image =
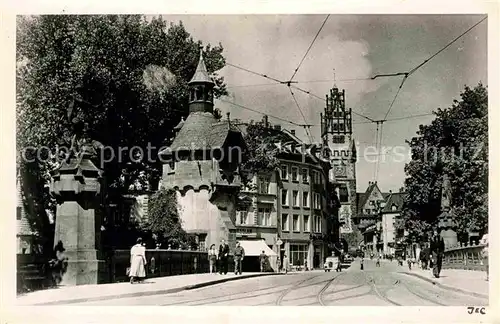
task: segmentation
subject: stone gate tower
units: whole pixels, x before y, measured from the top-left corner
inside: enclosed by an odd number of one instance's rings
[[[214,116],[213,89],[215,85],[208,73],[201,52],[198,65],[194,75],[189,84],[190,95],[189,100],[189,116],[175,127],[176,134],[171,146],[159,153],[163,163],[163,173],[160,185],[162,187],[176,190],[183,230],[196,236],[200,246],[208,247],[212,244],[218,245],[223,238],[230,244],[230,248],[234,245],[236,238],[235,228],[236,212],[236,201],[240,188],[239,164],[242,157],[242,150],[245,146],[241,132],[232,125],[228,114],[227,119],[220,121]]]
[[[356,173],[355,165],[357,160],[355,143],[352,134],[352,113],[351,109],[346,109],[345,104],[345,90],[340,91],[335,85],[326,96],[326,105],[324,115],[321,113],[321,136],[324,145],[330,148],[330,159],[332,167],[330,174],[329,179],[335,186],[341,205],[339,212],[339,220],[343,224],[340,229],[340,234],[347,234],[353,231],[352,217],[356,212]]]

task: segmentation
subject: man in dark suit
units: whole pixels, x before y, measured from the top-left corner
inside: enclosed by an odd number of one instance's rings
[[[434,230],[433,237],[431,238],[430,247],[430,251],[432,256],[433,274],[436,278],[439,278],[440,273],[442,265],[442,260],[444,252],[445,247],[444,245],[444,241],[439,235],[437,230]]]
[[[229,247],[225,241],[226,240],[222,240],[221,243],[219,247],[219,259],[220,263],[219,268],[219,273],[222,274],[227,274],[228,270],[228,263]]]

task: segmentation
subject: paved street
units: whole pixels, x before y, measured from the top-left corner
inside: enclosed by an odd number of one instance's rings
[[[375,267],[374,261],[366,260],[364,272],[359,269],[359,261],[355,261],[351,268],[340,273],[333,272],[327,273],[319,271],[296,273],[280,276],[273,276],[247,279],[220,284],[198,289],[183,291],[178,293],[149,296],[111,299],[103,301],[95,301],[76,304],[94,306],[114,305],[118,306],[137,305],[167,306],[172,305],[201,305],[240,306],[271,305],[294,306],[298,305],[351,306],[392,306],[396,305],[407,306],[451,306],[488,305],[487,299],[476,297],[461,293],[443,289],[423,280],[400,273],[404,268],[397,266],[396,262],[382,262],[380,268]]]

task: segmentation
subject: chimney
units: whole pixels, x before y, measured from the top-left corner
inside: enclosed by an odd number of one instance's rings
[[[281,125],[274,125],[274,129],[280,131],[281,131]]]
[[[389,190],[389,194],[392,194],[392,190]]]
[[[293,129],[289,132],[291,132],[291,134],[295,136],[295,130]]]

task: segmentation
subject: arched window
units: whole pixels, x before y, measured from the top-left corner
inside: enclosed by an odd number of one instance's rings
[[[195,99],[196,101],[203,100],[203,87],[201,86],[196,86],[196,95]]]

